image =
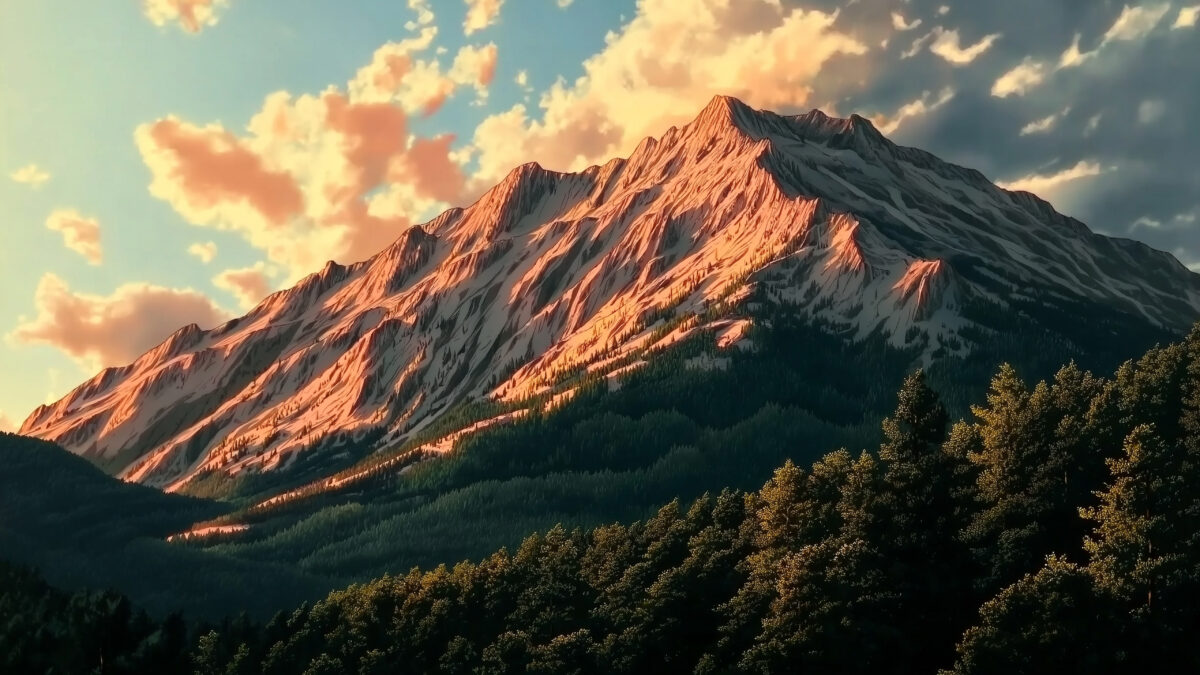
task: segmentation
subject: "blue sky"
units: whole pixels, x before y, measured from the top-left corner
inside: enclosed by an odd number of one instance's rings
[[[716,93],[733,94],[756,106],[788,113],[820,107],[836,114],[863,113],[895,139],[980,169],[997,181],[1037,192],[1102,232],[1142,239],[1193,266],[1200,264],[1200,139],[1193,122],[1200,110],[1200,5],[1176,2],[1113,3],[1106,0],[994,3],[887,0],[377,0],[335,1],[165,0],[98,2],[29,0],[7,3],[0,29],[0,198],[4,219],[0,229],[0,426],[16,424],[36,405],[58,397],[103,366],[124,364],[188,321],[213,324],[334,257],[349,263],[448,205],[468,203],[515,164],[536,160],[553,169],[574,170],[630,151],[640,138],[688,120]]]

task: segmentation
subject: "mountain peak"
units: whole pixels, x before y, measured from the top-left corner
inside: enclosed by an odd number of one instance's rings
[[[469,207],[447,211],[361,264],[329,266],[213,332],[187,328],[130,366],[104,372],[52,406],[37,410],[22,429],[114,466],[128,479],[176,487],[205,472],[270,471],[298,463],[303,453],[328,452],[350,436],[388,445],[410,438],[460,403],[489,397],[512,402],[564,391],[564,375],[616,376],[687,334],[744,329],[756,320],[749,300],[771,303],[859,340],[876,333],[923,354],[968,352],[992,315],[1003,317],[1031,306],[1056,315],[1083,308],[1175,330],[1200,317],[1200,278],[1145,246],[1116,242],[1071,225],[1042,202],[1000,190],[980,175],[919,150],[893,145],[863,116],[835,118],[817,109],[791,117],[754,109],[734,97],[716,96],[686,126],[643,141],[631,157],[578,173],[557,173],[531,162],[517,167]],[[664,336],[663,316],[687,326]],[[712,320],[714,306],[734,316]]]

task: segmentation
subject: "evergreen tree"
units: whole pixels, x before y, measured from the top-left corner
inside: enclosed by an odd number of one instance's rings
[[[1086,673],[1098,675],[1120,672],[1123,655],[1116,651],[1114,637],[1116,627],[1111,599],[1095,587],[1091,573],[1060,556],[1050,556],[1040,570],[1007,587],[980,608],[978,623],[966,631],[957,649],[958,659],[950,673],[957,675],[1032,675],[1044,673]]]
[[[1127,438],[1123,456],[1109,461],[1112,477],[1107,489],[1100,493],[1100,506],[1083,510],[1084,517],[1096,523],[1094,533],[1083,544],[1090,557],[1090,568],[1101,588],[1126,602],[1134,622],[1130,632],[1138,659],[1161,659],[1165,662],[1188,663],[1192,669],[1200,669],[1200,661],[1191,642],[1200,626],[1200,463],[1179,444],[1164,442],[1150,425],[1139,425]]]

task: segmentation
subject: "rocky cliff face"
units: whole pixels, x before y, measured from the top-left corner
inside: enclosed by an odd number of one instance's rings
[[[630,156],[574,174],[554,173],[531,163],[518,168],[468,209],[452,209],[407,234],[369,260],[346,266],[331,263],[290,289],[273,294],[245,316],[209,331],[188,325],[130,365],[105,370],[54,404],[38,408],[24,423],[21,433],[47,438],[103,464],[128,479],[174,488],[204,470],[272,471],[332,437],[373,433],[387,443],[414,433],[457,402],[486,396],[514,399],[544,392],[558,374],[582,368],[600,370],[656,339],[659,317],[697,315],[715,303],[738,304],[755,285],[763,296],[859,338],[879,331],[897,344],[967,352],[965,304],[982,301],[1002,310],[1026,300],[1096,304],[1152,325],[1182,330],[1200,315],[1200,278],[1168,255],[1131,241],[1101,237],[1030,194],[1000,190],[977,172],[945,163],[925,152],[892,144],[860,116],[836,120],[816,111],[791,118],[753,110],[733,99],[716,97],[692,123],[643,142]],[[718,331],[723,346],[738,344],[745,321],[706,326],[698,317],[684,329]]]

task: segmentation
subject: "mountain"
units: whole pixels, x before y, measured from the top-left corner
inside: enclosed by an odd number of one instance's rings
[[[492,399],[509,419],[531,407],[568,398],[577,375],[616,377],[653,360],[654,352],[706,331],[722,349],[755,349],[748,335],[762,305],[785,309],[849,340],[880,338],[921,362],[966,355],[1008,338],[1015,323],[1037,325],[1063,343],[1116,340],[1126,331],[1180,335],[1200,314],[1200,279],[1169,255],[1129,240],[1099,236],[1030,193],[1002,191],[978,172],[943,162],[929,153],[892,144],[864,118],[834,119],[816,111],[794,117],[753,110],[733,98],[717,97],[691,123],[642,142],[631,156],[568,175],[523,164],[469,208],[454,208],[409,231],[371,259],[348,266],[334,264],[269,297],[245,316],[209,331],[188,325],[129,365],[104,370],[55,403],[33,411],[20,432],[49,439],[125,478],[174,490],[203,475],[256,473],[296,465],[309,456],[395,446],[420,435],[467,402]],[[487,416],[467,421],[482,426],[504,418]]]

